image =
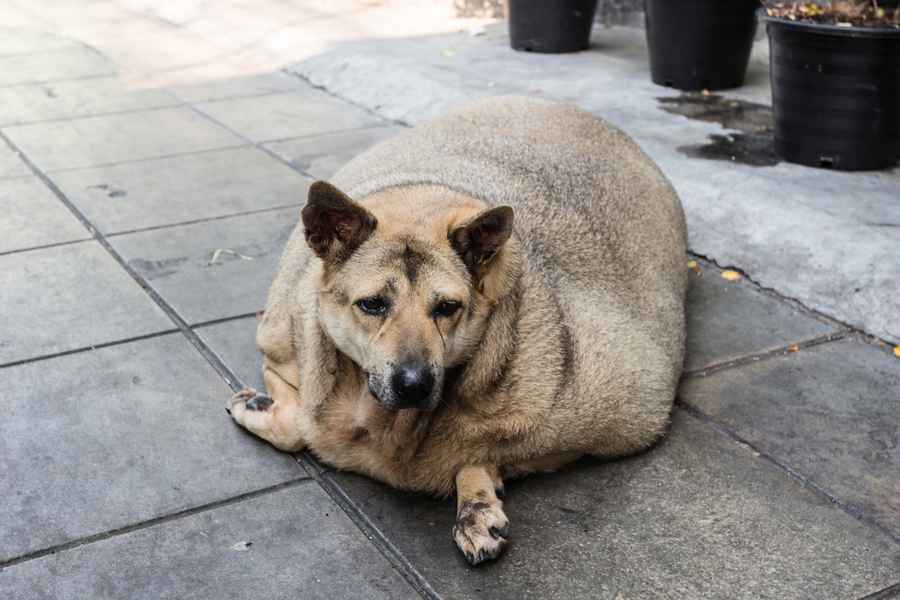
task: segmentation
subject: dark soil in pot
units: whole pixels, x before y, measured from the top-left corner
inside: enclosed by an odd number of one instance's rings
[[[645,12],[647,36],[650,54],[651,75],[654,83],[683,90],[715,90],[737,87],[743,84],[757,25],[756,11],[759,7],[757,0],[646,0]]]
[[[580,51],[589,47],[591,29],[598,0],[508,0],[508,22],[511,47],[516,50],[546,53],[559,53]]]
[[[828,25],[766,17],[769,39],[776,152],[787,161],[806,165],[843,170],[868,170],[895,166],[900,158],[900,29],[890,27],[876,28]]]

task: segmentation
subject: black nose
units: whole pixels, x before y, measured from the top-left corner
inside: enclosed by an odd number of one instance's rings
[[[409,363],[399,366],[395,371],[391,380],[392,387],[400,407],[409,407],[422,405],[430,396],[434,385],[434,376],[426,364]]]

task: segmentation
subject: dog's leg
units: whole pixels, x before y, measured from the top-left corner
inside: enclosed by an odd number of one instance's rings
[[[494,559],[500,554],[507,541],[508,529],[508,520],[502,509],[502,502],[497,496],[496,490],[502,490],[502,482],[497,467],[469,466],[461,469],[456,476],[457,504],[457,520],[453,530],[454,540],[470,564],[475,565],[489,559]]]
[[[261,394],[250,388],[241,391],[234,395],[226,408],[236,423],[281,450],[292,452],[302,450],[305,445],[299,434],[298,422],[300,406],[297,388],[289,383],[274,370],[267,365],[264,369],[264,381],[268,394]]]

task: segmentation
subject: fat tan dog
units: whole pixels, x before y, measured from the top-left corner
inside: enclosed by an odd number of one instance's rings
[[[285,250],[256,338],[264,359],[265,395],[246,389],[229,402],[235,422],[284,451],[307,449],[332,466],[365,474],[399,488],[457,496],[456,543],[472,565],[497,556],[507,541],[508,522],[497,495],[505,478],[554,469],[583,455],[610,457],[627,455],[649,447],[665,431],[682,365],[686,279],[684,218],[679,200],[663,175],[626,135],[575,107],[511,96],[484,100],[385,141],[348,164],[328,183],[313,183],[301,220]]]

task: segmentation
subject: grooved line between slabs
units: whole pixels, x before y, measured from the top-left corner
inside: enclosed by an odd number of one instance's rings
[[[250,500],[314,480],[305,474],[304,476],[271,486],[244,493],[225,499],[203,504],[157,517],[134,523],[110,530],[96,533],[13,557],[0,562],[0,571],[9,567],[25,562],[85,545],[172,521]]]

